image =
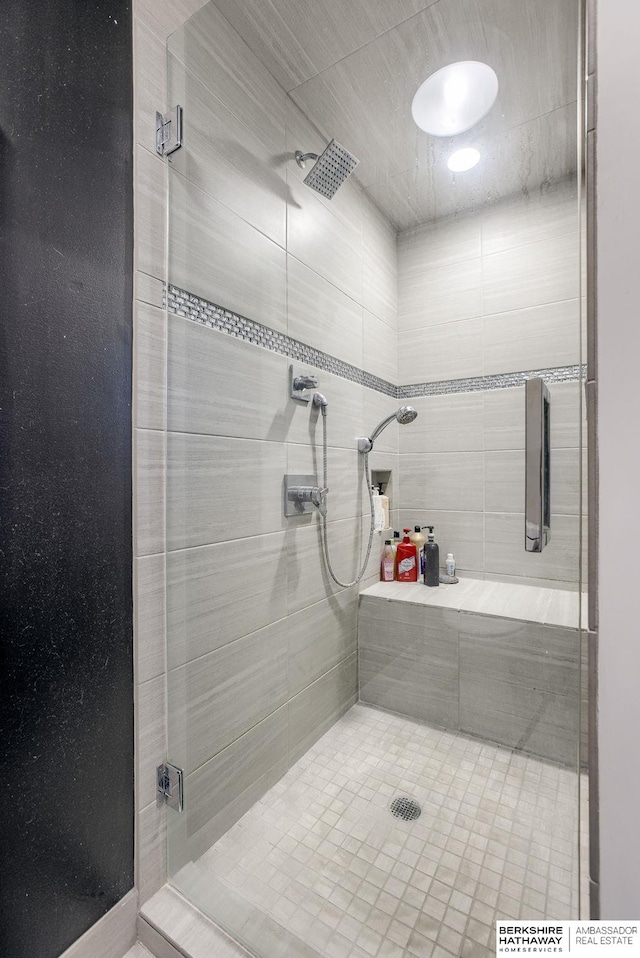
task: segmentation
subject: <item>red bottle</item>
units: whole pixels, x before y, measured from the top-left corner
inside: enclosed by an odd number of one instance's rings
[[[403,541],[398,545],[396,554],[397,580],[400,581],[417,582],[418,572],[417,551],[416,547],[411,541],[408,534],[410,530],[405,528]]]

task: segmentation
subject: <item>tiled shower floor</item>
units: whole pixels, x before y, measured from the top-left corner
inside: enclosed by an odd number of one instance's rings
[[[357,704],[197,863],[199,875],[221,881],[323,955],[333,958],[384,958],[494,955],[492,931],[496,918],[578,918],[577,840],[578,794],[576,772],[506,749]],[[411,796],[422,804],[422,816],[411,823],[394,819],[388,809],[389,801],[399,793]]]

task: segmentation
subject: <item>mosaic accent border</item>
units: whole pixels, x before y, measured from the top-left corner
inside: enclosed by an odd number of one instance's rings
[[[261,324],[170,285],[168,295],[168,307],[169,311],[227,334],[320,369],[392,397],[397,399],[397,386],[379,377]]]
[[[490,375],[470,378],[417,384],[410,384],[398,387],[397,398],[402,399],[469,392],[511,388],[523,385],[530,378],[542,378],[548,383],[554,383],[576,381],[586,377],[586,365],[572,365],[570,366],[556,367]]]
[[[434,382],[402,385],[398,386],[313,347],[174,286],[168,286],[167,307],[169,312],[288,357],[302,363],[310,365],[399,400],[413,398],[510,388],[523,385],[528,378],[540,377],[549,383],[577,381],[586,377],[586,365],[572,365]]]

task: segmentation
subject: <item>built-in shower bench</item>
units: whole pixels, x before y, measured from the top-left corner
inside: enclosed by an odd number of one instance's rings
[[[420,583],[377,583],[360,594],[358,638],[360,701],[450,729],[454,729],[565,764],[575,764],[581,723],[581,700],[585,693],[586,671],[581,650],[579,615],[581,605],[585,622],[585,598],[580,593],[535,586],[462,578],[458,584],[429,588]]]

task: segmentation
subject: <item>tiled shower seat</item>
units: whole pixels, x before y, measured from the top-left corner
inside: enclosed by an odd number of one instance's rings
[[[449,729],[461,731],[567,765],[576,764],[581,715],[580,702],[585,680],[585,666],[582,660],[579,624],[580,593],[553,589],[463,578],[459,584],[430,589],[419,583],[379,583],[361,592],[359,614],[359,681],[361,701]]]

